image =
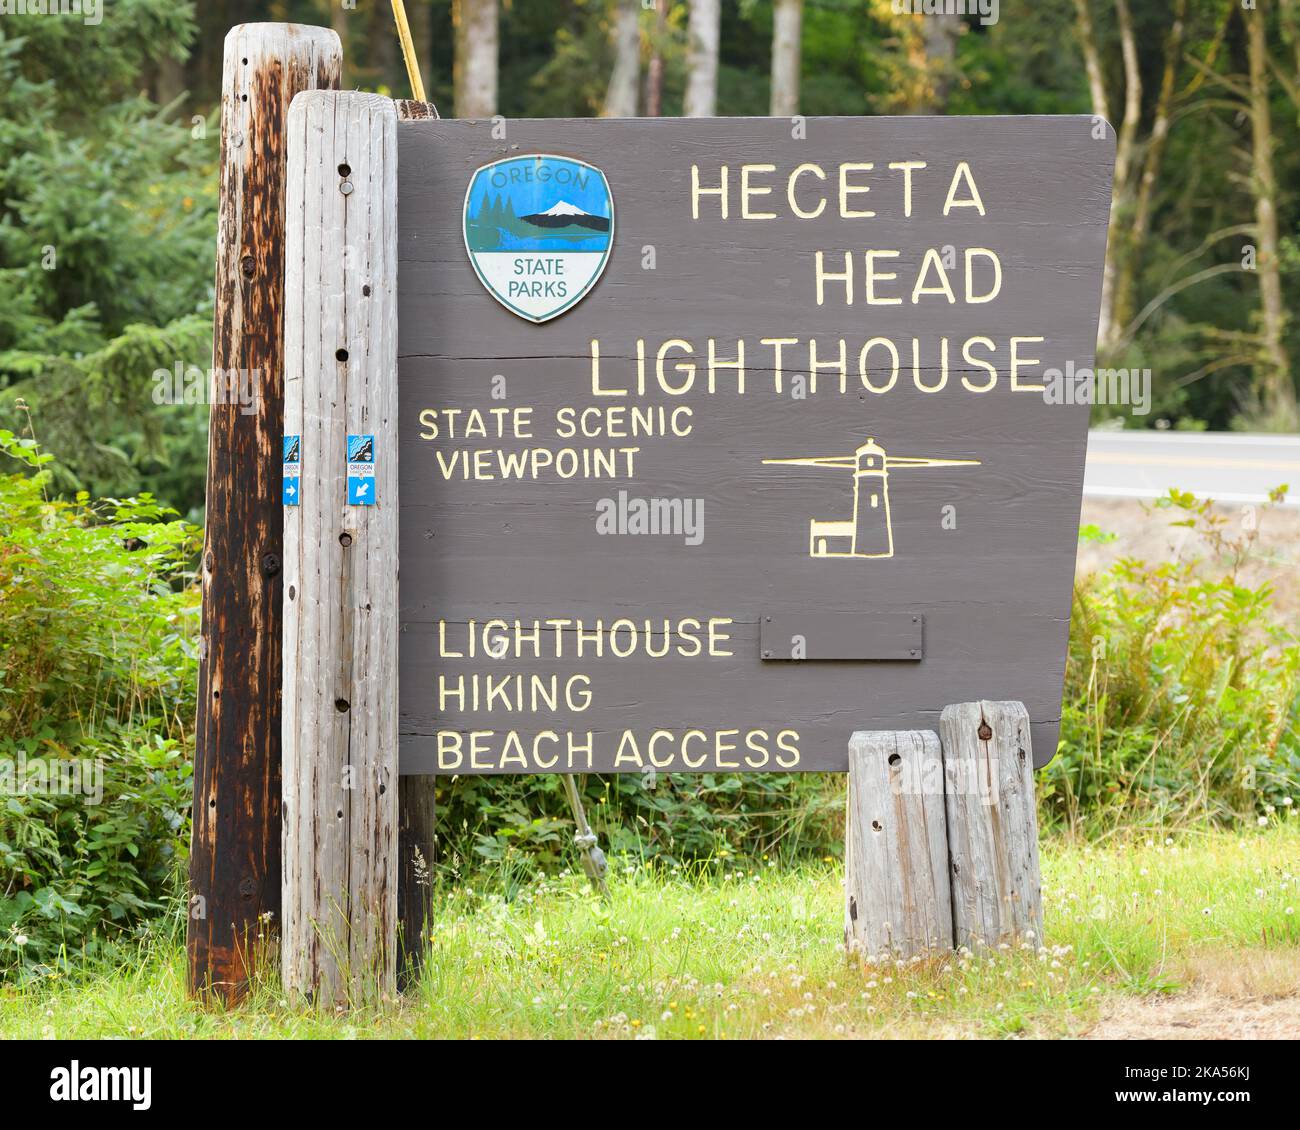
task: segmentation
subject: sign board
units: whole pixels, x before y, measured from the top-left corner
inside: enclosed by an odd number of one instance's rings
[[[1067,376],[1092,367],[1114,148],[1111,130],[1087,117],[972,118],[417,121],[399,127],[400,769],[406,773],[844,770],[854,730],[935,728],[945,704],[980,699],[1020,699],[1029,708],[1038,763],[1056,752],[1089,410]]]

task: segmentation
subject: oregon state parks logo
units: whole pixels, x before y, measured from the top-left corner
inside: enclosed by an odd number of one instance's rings
[[[536,323],[546,322],[574,306],[593,288],[608,260],[614,232],[613,200],[604,172],[582,161],[545,153],[500,160],[479,168],[471,179],[465,196],[463,224],[467,252],[478,277],[490,293],[511,312]]]

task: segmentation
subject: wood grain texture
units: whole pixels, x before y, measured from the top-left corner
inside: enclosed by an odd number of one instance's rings
[[[307,93],[295,100],[289,115],[289,218],[286,254],[286,433],[302,435],[301,505],[285,508],[284,856],[282,970],[286,991],[331,1004],[367,999],[395,990],[397,870],[397,494],[396,111],[390,99],[361,93]],[[375,505],[347,505],[346,436],[374,435]]]
[[[940,729],[945,771],[948,842],[951,867],[954,936],[957,947],[975,948],[1024,941],[1036,946],[1042,942],[1042,911],[1031,736],[1028,710],[1017,701],[981,701],[950,705],[941,714]]]
[[[845,941],[848,952],[871,960],[900,959],[952,950],[953,930],[939,736],[931,730],[854,733],[849,744],[845,866]]]
[[[514,731],[527,740],[553,729],[593,735],[596,771],[612,769],[621,732],[791,726],[801,731],[799,770],[846,770],[849,735],[867,729],[933,729],[950,701],[1021,699],[1029,707],[1040,764],[1056,751],[1089,408],[1010,391],[1006,349],[995,359],[999,382],[989,394],[965,394],[955,352],[945,388],[934,394],[915,387],[908,352],[917,338],[921,380],[936,382],[941,338],[1041,336],[1032,372],[1092,364],[1114,138],[1095,139],[1089,117],[807,119],[807,138],[793,140],[788,120],[512,121],[503,140],[483,121],[409,121],[399,130],[401,191],[402,695],[402,772],[436,773],[438,734]],[[612,186],[617,233],[606,270],[587,298],[555,320],[536,326],[510,314],[483,289],[465,252],[460,203],[475,169],[506,156],[560,153],[598,165]],[[590,662],[525,655],[495,666],[438,653],[437,625],[503,619],[725,616],[735,623],[735,653],[703,660]],[[815,468],[764,465],[765,458],[847,455],[870,436],[896,456],[980,461],[978,465],[890,471],[893,558],[832,560],[809,557],[809,519],[846,519],[852,505],[850,477]],[[913,614],[924,618],[923,656],[916,660],[763,663],[758,642],[762,615]],[[993,248],[1002,259],[1002,292],[985,304],[932,300],[868,307],[861,291],[864,249],[898,249],[888,268],[910,280],[931,248]],[[672,338],[690,342],[702,367],[711,337],[725,359],[747,341],[747,393],[697,384],[682,396],[636,394],[599,401],[591,393],[591,341],[599,340],[604,388],[635,382],[637,340],[651,352]],[[635,477],[468,480],[445,473],[443,461],[473,447],[511,450],[638,443]],[[828,377],[805,400],[774,392],[773,360],[758,349],[762,338],[799,338],[783,372],[807,375],[809,340],[825,355],[844,338],[850,355],[881,334],[904,350],[899,386],[882,396]],[[593,698],[588,710],[476,710],[436,699],[437,678],[484,673],[591,675]],[[559,409],[613,403],[682,406],[694,413],[691,437],[560,440],[549,425]],[[671,536],[601,536],[595,509],[620,491],[645,499],[703,500],[703,539],[696,545]],[[781,174],[759,173],[774,190],[754,203],[778,214],[762,222],[740,220],[740,166],[770,164],[786,172],[808,161],[827,169],[827,208],[813,220],[792,216]],[[422,438],[421,412],[531,406],[536,427],[531,440]],[[874,162],[873,178],[903,160],[926,160],[933,174],[917,178],[907,218],[899,184],[872,178],[869,219],[838,216],[834,170],[840,162]],[[816,253],[855,255],[858,298],[815,302]],[[690,207],[692,164],[717,185],[721,164],[731,168],[730,218],[723,220],[712,197],[696,220]],[[987,208],[942,211],[954,166],[968,160]],[[520,771],[488,765],[446,771]],[[499,377],[509,391],[499,400],[490,391]]]
[[[329,30],[287,24],[245,24],[232,29],[225,40],[213,364],[217,376],[235,369],[250,374],[258,393],[255,413],[247,414],[223,397],[211,397],[206,498],[206,529],[202,571],[203,601],[187,939],[189,988],[234,1003],[246,993],[254,941],[274,928],[280,905],[281,511],[280,477],[283,400],[283,346],[285,121],[292,98],[300,91],[338,86],[341,63],[340,40]]]

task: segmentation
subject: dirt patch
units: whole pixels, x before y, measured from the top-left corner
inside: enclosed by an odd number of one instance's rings
[[[1262,1039],[1275,1040],[1300,1040],[1300,954],[1276,951],[1248,952],[1231,951],[1190,957],[1185,965],[1190,986],[1186,992],[1113,1002],[1104,1010],[1101,1020],[1084,1034],[1085,1039],[1224,1040]]]
[[[1153,562],[1175,558],[1202,558],[1209,574],[1222,573],[1203,538],[1189,530],[1170,525],[1184,515],[1179,511],[1155,508],[1153,504],[1134,501],[1087,498],[1082,506],[1081,525],[1093,525],[1118,538],[1108,543],[1081,543],[1077,563],[1080,573],[1104,569],[1121,557],[1134,557]],[[1300,512],[1300,508],[1224,505],[1213,508],[1231,523],[1226,529],[1233,537],[1252,521],[1260,532],[1252,558],[1240,575],[1240,582],[1253,587],[1269,582],[1274,588],[1274,602],[1283,623],[1300,627]]]

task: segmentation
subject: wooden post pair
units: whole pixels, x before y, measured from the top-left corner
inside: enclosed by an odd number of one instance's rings
[[[856,732],[850,741],[846,836],[845,942],[849,952],[871,960],[901,959],[1022,942],[1042,944],[1042,911],[1029,718],[1023,703],[979,701],[949,706],[942,712],[939,731]]]
[[[401,819],[396,761],[397,624],[397,119],[436,116],[430,105],[337,91],[343,56],[333,31],[290,24],[245,24],[232,29],[225,42],[214,380],[235,367],[255,373],[259,410],[249,415],[213,397],[208,476],[207,544],[203,561],[204,607],[188,940],[191,991],[235,1003],[246,994],[258,945],[279,930],[285,987],[331,1002],[393,990],[399,887],[411,922],[422,926],[427,886],[398,866],[398,833],[431,860],[432,778],[404,781]],[[369,458],[349,471],[349,436]]]

